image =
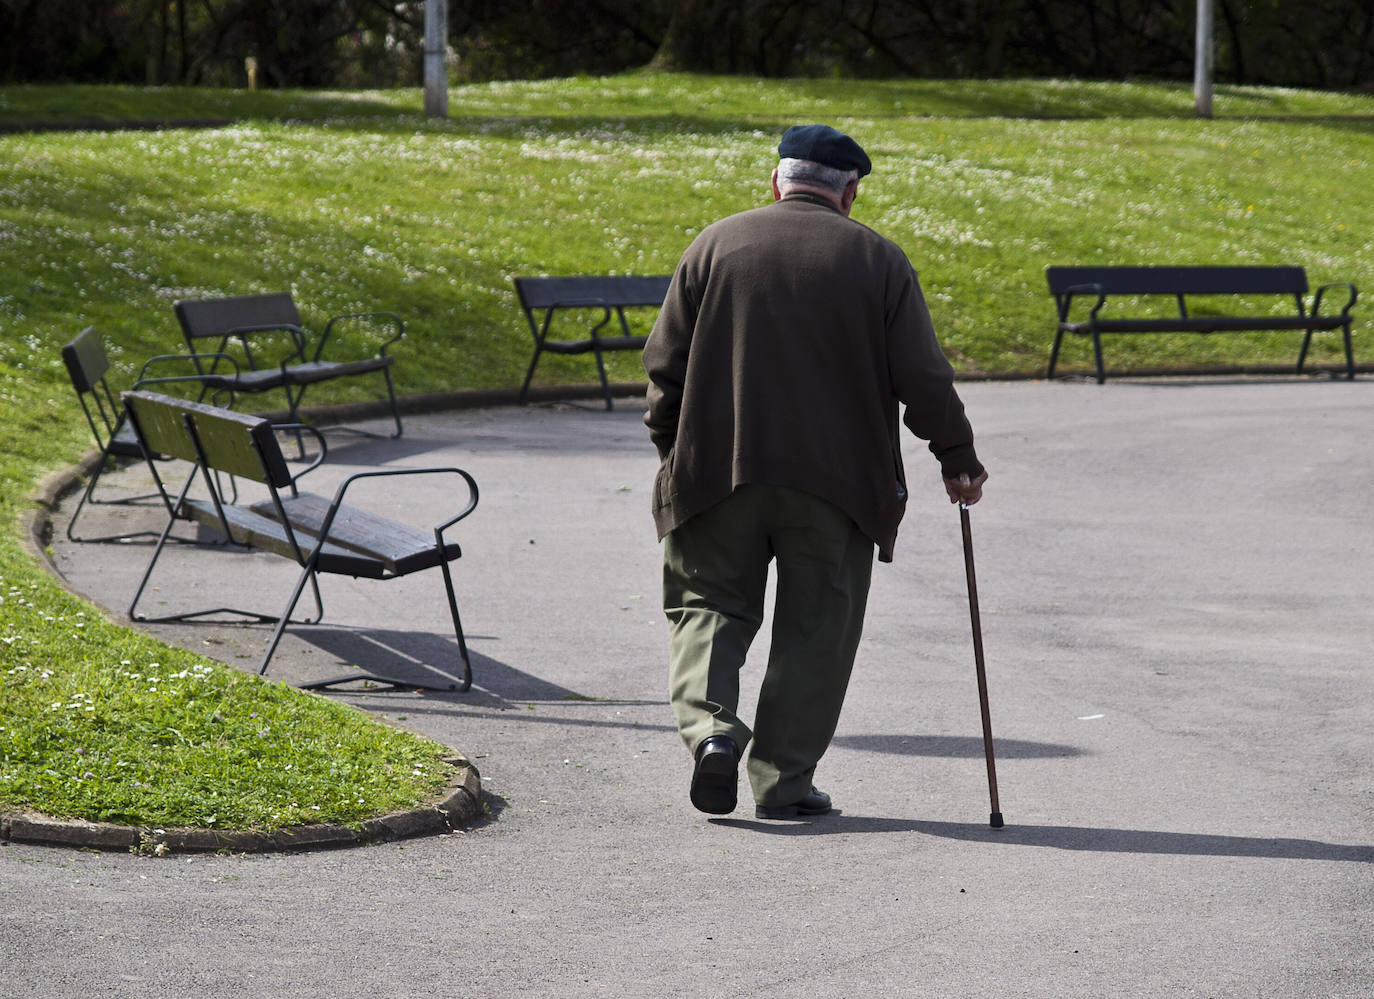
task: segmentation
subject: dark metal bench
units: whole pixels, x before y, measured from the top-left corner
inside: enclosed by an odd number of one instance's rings
[[[285,394],[290,422],[300,422],[299,406],[307,386],[339,378],[378,373],[384,378],[397,438],[402,435],[402,423],[391,373],[394,357],[387,350],[404,335],[404,321],[393,312],[375,312],[339,315],[329,318],[313,347],[290,292],[176,301],[173,306],[190,352],[206,357],[201,373],[221,378],[221,383],[239,393],[257,393],[280,390]],[[324,352],[337,325],[346,323],[379,326],[387,331],[385,339],[371,356],[344,360],[323,358]],[[242,360],[236,373],[223,373],[214,355],[223,356],[236,348]],[[204,349],[207,342],[215,344],[213,356]],[[275,334],[276,346],[267,345]]]
[[[545,352],[568,355],[594,353],[607,410],[614,408],[603,359],[603,352],[642,349],[648,335],[632,333],[624,309],[634,307],[662,307],[671,276],[611,276],[606,277],[534,277],[516,278],[514,283],[535,344],[534,354],[519,394],[519,403],[524,404],[541,354]],[[550,339],[550,333],[555,315],[559,311],[588,309],[600,312],[600,318],[589,329],[585,337],[570,339]],[[621,328],[618,335],[603,336],[601,332],[610,322],[613,312]]]
[[[466,471],[453,467],[392,469],[354,473],[341,482],[331,499],[298,490],[298,481],[325,461],[325,438],[315,427],[275,427],[264,419],[150,392],[124,392],[124,405],[146,458],[165,453],[196,465],[175,498],[164,487],[152,460],[148,462],[166,503],[168,518],[129,609],[131,619],[150,623],[227,617],[277,625],[258,669],[264,673],[288,623],[316,624],[324,613],[317,577],[323,572],[384,581],[438,566],[441,572],[461,660],[461,679],[434,665],[427,667],[450,681],[446,686],[403,681],[370,673],[357,673],[304,685],[313,689],[366,679],[400,688],[469,689],[473,677],[448,564],[462,555],[459,546],[444,533],[474,510],[478,500],[477,484]],[[173,528],[178,522],[193,521],[214,529],[232,544],[288,557],[301,567],[300,575],[280,615],[220,607],[149,618],[137,608]],[[345,496],[361,481],[381,477],[445,474],[466,483],[467,502],[452,516],[437,525],[417,528],[345,503]],[[275,433],[282,431],[310,433],[320,445],[320,453],[302,471],[291,475]],[[218,486],[218,472],[265,485],[267,497],[251,504],[231,502]],[[291,616],[306,586],[310,585],[317,609],[314,618],[291,623]]]
[[[87,327],[61,348],[61,356],[98,450],[85,488],[67,526],[66,536],[74,542],[123,542],[152,533],[143,531],[99,537],[81,537],[76,534],[76,525],[87,504],[134,503],[157,498],[157,493],[107,501],[95,498],[96,486],[108,463],[118,459],[139,458],[142,454],[134,433],[107,380],[110,365],[101,336],[94,327]],[[173,383],[188,383],[194,388],[204,388],[205,379],[194,373],[198,362],[187,354],[154,356],[145,362],[132,388],[137,389],[152,385],[167,387]],[[155,370],[172,370],[174,365],[188,374],[154,376]],[[224,358],[224,362],[234,367],[233,358]],[[231,392],[227,402],[233,404]]]
[[[1301,374],[1314,332],[1343,330],[1346,374],[1353,380],[1355,373],[1351,336],[1352,308],[1358,295],[1355,286],[1347,283],[1326,284],[1316,290],[1309,309],[1304,301],[1309,289],[1304,268],[1294,266],[1051,266],[1046,269],[1049,288],[1057,306],[1058,322],[1046,377],[1053,378],[1063,337],[1068,334],[1088,337],[1092,340],[1098,384],[1106,380],[1101,347],[1102,334],[1192,333],[1304,331],[1296,369]],[[1238,315],[1212,315],[1189,308],[1189,296],[1270,296],[1291,297],[1295,311]],[[1127,317],[1106,308],[1109,297],[1131,297],[1138,303],[1144,296],[1170,296],[1176,300],[1177,313]],[[1321,313],[1326,291],[1343,288],[1348,294],[1340,313]],[[1073,318],[1072,310],[1076,297],[1092,303],[1085,318]]]

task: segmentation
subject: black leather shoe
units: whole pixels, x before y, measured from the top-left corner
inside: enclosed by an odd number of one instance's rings
[[[738,746],[729,736],[712,736],[700,742],[695,755],[695,766],[690,789],[690,798],[694,806],[700,811],[712,814],[728,814],[735,809],[737,801],[737,768],[739,760]]]
[[[806,796],[793,804],[777,806],[757,805],[755,812],[757,818],[770,819],[788,819],[827,814],[832,810],[831,800],[829,796],[813,786]]]

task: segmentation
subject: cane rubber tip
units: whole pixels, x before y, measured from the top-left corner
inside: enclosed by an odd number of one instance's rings
[[[1002,813],[998,812],[994,812],[990,814],[990,826],[993,828],[1001,828],[1004,826]]]

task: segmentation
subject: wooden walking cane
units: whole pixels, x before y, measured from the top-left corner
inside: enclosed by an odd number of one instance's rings
[[[998,798],[988,696],[972,547],[970,520],[967,503],[959,502],[960,512],[976,671],[981,713],[983,739],[988,779],[991,811],[990,824],[994,829],[1004,826]]]

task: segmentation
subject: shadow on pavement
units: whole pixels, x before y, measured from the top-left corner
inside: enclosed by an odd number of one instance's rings
[[[730,819],[711,820],[717,824],[778,835],[820,835],[866,833],[914,833],[989,844],[1041,847],[1075,851],[1263,858],[1268,859],[1342,861],[1374,864],[1374,845],[1343,845],[1303,839],[1229,836],[1179,832],[1040,825],[1019,826],[1010,822],[1004,828],[994,829],[985,824],[947,822],[846,815],[839,812],[810,821],[782,824],[776,822]]]
[[[983,758],[984,746],[981,736],[970,737],[956,736],[896,734],[836,735],[831,744],[860,751],[916,756],[956,758]],[[996,757],[1025,759],[1067,757],[1084,755],[1084,750],[1071,746],[1022,740],[995,738],[994,743]]]

